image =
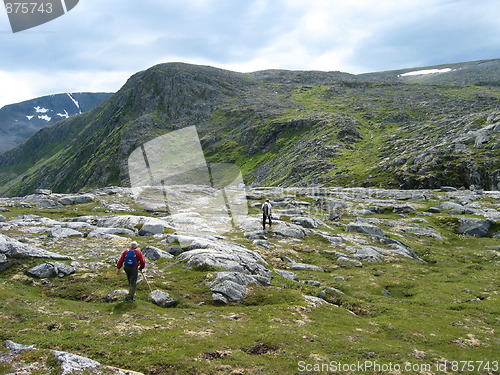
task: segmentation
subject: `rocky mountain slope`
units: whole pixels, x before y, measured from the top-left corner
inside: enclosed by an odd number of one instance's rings
[[[19,103],[7,105],[0,109],[0,152],[11,149],[28,139],[39,130],[60,120],[92,110],[104,100],[111,96],[111,93],[66,93],[41,97]]]
[[[233,226],[227,212],[217,210],[203,214],[189,209],[170,215],[141,206],[136,189],[109,187],[82,194],[58,194],[43,190],[27,196],[0,199],[0,290],[1,316],[5,324],[0,336],[7,346],[0,348],[0,373],[46,374],[132,374],[121,367],[145,374],[284,374],[317,372],[350,373],[342,364],[397,366],[407,374],[455,372],[457,361],[466,358],[480,374],[494,374],[498,365],[498,273],[500,225],[500,196],[498,191],[474,191],[445,188],[437,190],[394,190],[370,188],[284,188],[255,187],[244,191],[249,214]],[[121,252],[132,240],[139,241],[148,263],[133,303],[124,301],[126,278],[116,275],[115,264]],[[177,193],[203,203],[213,198],[217,189],[191,185],[177,187]],[[260,207],[265,198],[273,204],[273,226],[261,229]],[[217,222],[227,223],[225,231],[214,231]],[[368,366],[366,373],[381,373]]]
[[[131,77],[123,88],[102,105],[89,113],[65,120],[44,129],[18,148],[0,155],[0,195],[24,195],[40,188],[48,188],[58,192],[67,192],[114,184],[124,186],[131,184],[127,162],[131,153],[146,142],[177,129],[195,125],[207,160],[212,163],[234,163],[241,169],[246,184],[284,186],[357,186],[423,188],[446,186],[487,189],[499,189],[500,178],[499,137],[499,103],[500,95],[498,72],[500,59],[481,62],[436,67],[437,72],[424,74],[425,80],[415,81],[419,75],[405,75],[419,69],[357,76],[341,72],[285,71],[275,70],[244,74],[208,67],[176,63],[159,65]]]

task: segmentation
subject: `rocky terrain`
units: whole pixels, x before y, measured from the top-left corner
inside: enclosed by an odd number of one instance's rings
[[[40,188],[65,193],[113,185],[131,186],[127,160],[132,152],[147,142],[178,129],[195,126],[206,158],[210,163],[234,163],[241,169],[246,186],[338,186],[419,189],[452,186],[456,188],[498,190],[500,182],[499,133],[499,59],[434,67],[438,73],[412,74],[421,71],[433,71],[432,67],[358,75],[336,72],[270,70],[245,74],[209,67],[177,63],[161,64],[133,75],[121,89],[102,105],[88,113],[61,121],[44,129],[15,149],[0,154],[0,196],[27,195]]]
[[[498,191],[442,189],[400,190],[373,188],[247,188],[248,215],[235,222],[224,208],[203,214],[188,209],[172,215],[142,207],[133,188],[110,187],[79,194],[58,194],[44,189],[23,197],[0,198],[0,248],[1,318],[9,325],[0,335],[7,348],[0,351],[0,372],[6,374],[71,374],[86,369],[94,374],[129,374],[123,367],[146,374],[193,373],[223,374],[296,373],[299,359],[308,363],[373,359],[383,363],[444,363],[464,358],[485,361],[497,361],[498,293],[497,273],[500,247],[500,195]],[[126,280],[113,274],[118,256],[131,240],[138,240],[149,263],[135,303],[124,302]],[[262,230],[259,205],[268,198],[274,206],[272,227]],[[185,186],[178,188],[193,199],[207,200],[215,194],[217,190]],[[418,318],[420,327],[410,322]]]

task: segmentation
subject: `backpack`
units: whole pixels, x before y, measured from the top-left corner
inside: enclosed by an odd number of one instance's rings
[[[262,208],[263,212],[263,213],[267,216],[271,215],[270,214],[271,205],[270,204],[266,202],[266,204],[265,202]]]
[[[124,265],[127,266],[137,266],[137,258],[134,249],[128,249],[125,255],[124,261]]]

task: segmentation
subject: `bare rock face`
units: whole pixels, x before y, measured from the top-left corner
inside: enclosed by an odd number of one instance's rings
[[[124,370],[104,365],[94,360],[78,355],[67,352],[54,350],[50,350],[61,366],[61,375],[65,375],[78,374],[83,372],[97,374],[122,375],[130,374],[139,375],[143,375],[143,374],[136,372]],[[20,372],[15,373],[25,373],[23,369],[24,365],[29,365],[28,363],[24,364],[23,359],[18,357],[23,351],[28,350],[38,351],[35,345],[25,345],[16,343],[10,340],[6,340],[6,346],[10,353],[10,361],[7,361]],[[40,356],[44,355],[40,352]],[[47,368],[47,372],[51,369]]]
[[[70,260],[71,258],[67,256],[62,255],[49,251],[41,249],[37,247],[28,245],[2,234],[0,234],[0,254],[4,254],[7,258],[22,257],[45,258],[56,260]]]

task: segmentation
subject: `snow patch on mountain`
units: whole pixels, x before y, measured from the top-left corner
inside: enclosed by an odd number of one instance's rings
[[[57,113],[57,116],[59,116],[63,118],[69,118],[69,114],[68,114],[67,110],[64,110],[64,113]]]
[[[38,106],[34,107],[34,108],[37,114],[38,113],[46,113],[51,110],[44,108],[43,108],[39,106]]]
[[[67,93],[68,97],[72,100],[75,105],[79,110],[80,115],[82,113],[81,110],[79,103],[70,93]]]
[[[398,75],[398,77],[412,76],[419,75],[433,74],[440,73],[444,73],[454,71],[455,69],[448,68],[445,68],[441,69],[430,69],[414,71],[405,73]]]
[[[44,120],[48,122],[51,121],[52,118],[47,115],[40,115],[42,116],[38,116],[38,118]]]

